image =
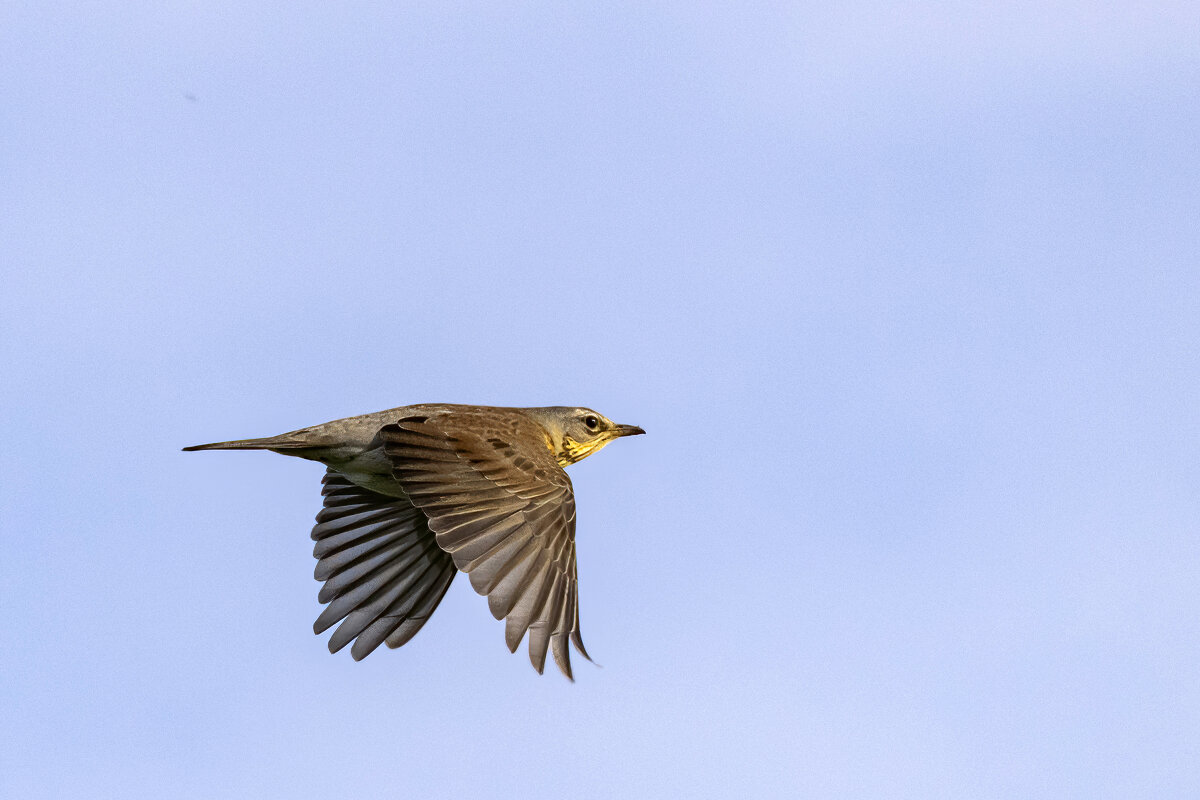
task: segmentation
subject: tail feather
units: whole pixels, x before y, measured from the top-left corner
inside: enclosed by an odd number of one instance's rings
[[[254,439],[236,440],[190,446],[182,448],[183,451],[219,450],[279,450],[294,449],[313,446],[309,443],[301,441],[289,435]]]

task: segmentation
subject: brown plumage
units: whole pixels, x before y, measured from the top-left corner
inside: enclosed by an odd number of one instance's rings
[[[513,652],[528,633],[530,661],[540,674],[549,651],[566,677],[573,678],[567,641],[589,660],[580,635],[575,550],[575,507],[572,485],[563,467],[594,453],[617,437],[645,433],[635,426],[617,425],[591,409],[566,407],[510,408],[425,404],[343,419],[265,439],[241,440],[189,447],[184,449],[265,449],[326,463],[323,508],[312,531],[317,579],[325,582],[317,599],[328,604],[313,626],[317,634],[340,622],[328,645],[333,652],[353,641],[352,657],[361,659],[383,643],[398,648],[414,636],[437,607],[458,570],[467,573],[474,589],[486,597],[493,616],[506,620],[505,642]]]

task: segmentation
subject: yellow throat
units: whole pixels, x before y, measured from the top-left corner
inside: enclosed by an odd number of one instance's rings
[[[577,442],[568,436],[563,436],[561,449],[555,453],[559,466],[564,467],[577,462],[600,449],[608,443],[609,439],[599,437],[583,443]]]

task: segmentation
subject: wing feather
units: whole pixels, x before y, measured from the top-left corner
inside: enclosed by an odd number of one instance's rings
[[[440,548],[424,514],[406,498],[388,496],[360,487],[332,469],[323,478],[324,506],[313,529],[314,555],[318,560],[313,574],[324,583],[317,599],[327,605],[314,623],[314,633],[320,633],[340,622],[328,645],[333,653],[353,641],[351,652],[356,660],[364,657],[386,641],[390,647],[398,647],[410,640],[421,628],[438,605],[457,572],[452,557]]]
[[[513,652],[528,633],[530,661],[542,673],[548,652],[552,652],[559,669],[570,679],[572,674],[567,642],[572,642],[584,657],[579,630],[575,564],[575,504],[570,480],[546,445],[543,431],[532,419],[505,417],[501,421],[482,413],[457,411],[402,419],[379,431],[395,477],[412,503],[426,515],[430,531],[458,569],[467,573],[475,591],[488,597],[490,611],[498,618],[506,618],[505,643]]]

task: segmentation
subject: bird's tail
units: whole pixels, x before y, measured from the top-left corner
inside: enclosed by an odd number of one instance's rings
[[[235,440],[190,446],[182,448],[183,451],[219,450],[284,450],[311,447],[313,443],[300,440],[293,434],[286,434],[278,436],[254,439]]]

